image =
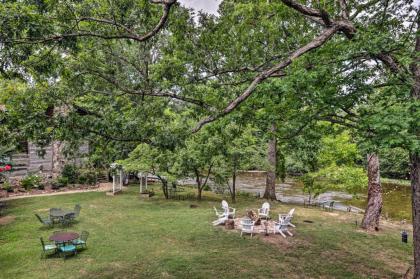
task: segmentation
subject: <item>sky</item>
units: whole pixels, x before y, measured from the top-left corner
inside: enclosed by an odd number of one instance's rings
[[[195,9],[197,11],[202,10],[208,13],[215,14],[217,14],[217,10],[219,5],[222,0],[179,0],[180,3],[186,7]],[[414,1],[416,6],[419,6],[420,2],[420,0],[416,0]]]
[[[180,3],[186,7],[191,8],[192,8],[197,11],[202,10],[205,12],[213,14],[217,14],[217,11],[218,7],[222,0],[179,0]],[[420,0],[418,0],[416,1],[420,1]]]

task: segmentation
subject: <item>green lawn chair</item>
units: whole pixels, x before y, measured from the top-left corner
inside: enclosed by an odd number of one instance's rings
[[[61,218],[56,215],[58,214],[54,214],[55,212],[60,211],[62,210],[59,208],[51,208],[50,211],[50,218],[53,223],[59,223]]]
[[[80,235],[79,239],[74,240],[73,243],[76,247],[87,248],[87,241],[89,234],[90,233],[86,231],[82,231]]]
[[[59,247],[58,248],[60,252],[60,256],[61,254],[64,258],[65,259],[67,255],[72,255],[77,254],[76,246],[72,244],[66,244]]]
[[[81,209],[81,206],[78,204],[76,204],[74,208],[74,218],[75,218],[79,217]]]
[[[45,259],[48,256],[54,255],[57,251],[57,246],[54,244],[45,244],[45,243],[42,237],[40,237],[41,245],[42,243],[43,255]]]
[[[74,211],[70,213],[69,213],[68,217],[70,221],[70,222],[74,222],[77,217],[79,217],[81,209],[81,206],[78,204],[76,204],[74,208]]]
[[[43,225],[51,227],[53,224],[53,223],[50,218],[42,218],[40,215],[36,214],[35,215],[37,218]]]
[[[60,221],[61,221],[61,223],[63,227],[65,226],[69,226],[70,224],[74,219],[74,213],[72,212],[70,213],[68,213],[63,216]]]

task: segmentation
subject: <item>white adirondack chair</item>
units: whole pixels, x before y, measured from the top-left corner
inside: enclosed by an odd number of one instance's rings
[[[279,220],[282,219],[283,219],[287,222],[287,226],[296,227],[295,225],[291,223],[291,219],[292,220],[295,209],[296,208],[294,208],[290,210],[288,214],[279,214]]]
[[[223,217],[220,217],[216,220],[212,222],[213,226],[215,226],[225,224],[225,222],[229,219],[225,216],[221,216]]]
[[[283,218],[279,218],[279,222],[275,222],[275,233],[277,233],[277,232],[283,236],[285,239],[286,237],[285,233],[286,233],[290,236],[294,236],[293,235],[288,229],[288,223],[287,218],[291,218],[290,217],[287,217]]]
[[[247,233],[251,234],[251,238],[252,238],[254,231],[254,221],[248,218],[246,218],[241,220],[241,235],[242,237],[243,233]]]
[[[215,208],[217,207],[213,207],[216,215],[218,218],[224,217],[225,215],[225,213],[224,212],[220,212]]]
[[[222,202],[222,207],[224,211],[224,214],[228,216],[228,218],[235,218],[235,214],[236,210],[235,208],[229,207],[228,203],[224,200]]]
[[[270,204],[268,202],[264,202],[262,206],[262,208],[258,209],[258,217],[261,218],[265,219],[269,219]]]

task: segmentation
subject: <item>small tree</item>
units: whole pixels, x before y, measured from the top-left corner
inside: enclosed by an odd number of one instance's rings
[[[123,165],[125,170],[135,172],[139,172],[150,173],[154,175],[159,179],[162,184],[162,190],[166,199],[170,198],[169,197],[168,190],[168,181],[175,179],[172,170],[174,160],[173,157],[174,154],[170,151],[166,149],[162,149],[145,144],[140,144],[130,153],[128,158],[124,160],[119,161],[120,164]]]
[[[220,163],[221,157],[220,147],[222,146],[222,140],[214,131],[210,131],[210,127],[201,132],[192,136],[186,141],[184,146],[177,149],[176,173],[177,173],[179,177],[194,177],[197,188],[197,199],[202,200],[202,191],[208,184],[210,178],[216,165]]]
[[[260,167],[264,165],[265,160],[259,152],[259,148],[258,141],[255,134],[258,130],[250,125],[245,126],[230,122],[224,128],[220,130],[221,134],[220,136],[223,140],[223,144],[220,148],[222,155],[222,159],[213,171],[214,173],[214,179],[217,184],[225,186],[229,191],[232,201],[236,202],[236,181],[238,171],[242,169],[248,169],[257,165]]]

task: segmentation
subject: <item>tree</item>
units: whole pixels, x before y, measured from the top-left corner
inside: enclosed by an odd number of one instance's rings
[[[276,129],[276,125],[272,124],[270,131],[271,136],[269,142],[268,141],[267,159],[269,166],[268,171],[267,169],[266,188],[263,197],[267,199],[276,200],[277,200],[276,195],[276,191],[275,187],[276,183],[277,163],[277,148]]]
[[[227,117],[220,125],[219,134],[218,136],[222,139],[223,143],[220,147],[222,158],[213,170],[213,179],[215,183],[225,186],[229,191],[232,201],[236,203],[236,179],[239,170],[246,170],[255,167],[265,167],[264,160],[261,156],[260,151],[261,147],[261,143],[256,136],[258,131],[259,130],[249,124],[243,124],[232,121],[230,117]]]
[[[168,182],[177,180],[173,174],[174,154],[168,150],[161,149],[145,144],[140,144],[129,154],[128,158],[124,160],[118,161],[123,166],[126,171],[135,172],[149,173],[155,175],[160,181],[162,185],[162,191],[166,199],[170,198],[169,197],[168,188]]]
[[[197,189],[197,199],[202,200],[202,192],[210,180],[214,169],[222,161],[222,147],[224,142],[214,129],[214,127],[209,127],[202,132],[202,133],[191,136],[185,140],[184,144],[177,147],[176,154],[176,166],[175,166],[178,177],[194,177]]]
[[[415,267],[414,278],[420,277],[420,146],[418,143],[410,152],[410,173],[412,192],[413,223],[414,257]],[[418,123],[418,119],[420,119],[420,112],[419,108],[420,100],[420,37],[420,18],[418,13],[417,15],[417,27],[415,49],[413,56],[413,61],[410,67],[413,79],[413,83],[411,93],[411,99],[412,105],[410,109],[414,117],[410,124],[410,131],[420,142],[420,129]]]
[[[375,153],[371,153],[373,154],[368,154],[367,158],[368,166],[367,164],[368,172],[368,202],[362,222],[361,227],[365,229],[372,229],[379,230],[379,224],[380,216],[382,209],[382,193],[380,180],[379,161],[379,156]]]
[[[352,38],[357,31],[350,20],[352,18],[359,12],[357,11],[351,16],[349,16],[347,5],[345,1],[340,1],[340,11],[339,20],[332,20],[330,14],[326,11],[322,9],[317,9],[305,6],[292,0],[282,0],[283,3],[293,9],[309,18],[324,28],[319,35],[314,38],[308,43],[295,50],[278,63],[257,74],[255,77],[243,93],[230,102],[223,110],[212,116],[207,117],[201,120],[194,129],[194,131],[198,131],[205,125],[216,120],[221,117],[230,113],[251,96],[259,84],[273,76],[284,76],[283,70],[287,68],[295,60],[305,54],[320,47],[330,40],[336,33],[343,32],[348,38]]]

